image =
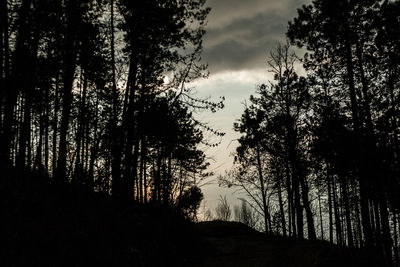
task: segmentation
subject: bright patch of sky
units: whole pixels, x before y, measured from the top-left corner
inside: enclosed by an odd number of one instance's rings
[[[233,123],[239,119],[244,109],[244,103],[256,91],[257,85],[267,81],[271,75],[264,69],[249,70],[221,72],[214,75],[210,75],[209,79],[196,82],[190,85],[196,86],[197,96],[202,97],[211,97],[217,100],[219,96],[225,96],[225,108],[214,113],[208,112],[203,112],[196,115],[202,122],[206,122],[214,129],[225,133],[221,140],[221,143],[216,147],[206,148],[206,154],[211,164],[209,170],[215,174],[206,180],[207,184],[202,189],[208,206],[213,210],[218,203],[219,195],[226,195],[231,203],[237,204],[238,198],[244,196],[234,192],[236,190],[219,187],[217,179],[218,175],[223,174],[233,166],[233,154],[238,144],[237,140],[241,135],[233,130]]]
[[[233,205],[238,203],[238,198],[244,197],[230,189],[218,187],[217,176],[230,169],[233,163],[233,153],[238,145],[237,140],[240,135],[233,130],[233,123],[239,119],[244,109],[244,104],[248,100],[250,95],[255,94],[258,85],[272,79],[267,67],[267,60],[269,52],[277,46],[278,42],[285,42],[285,35],[288,21],[293,19],[296,15],[297,9],[303,4],[309,3],[309,0],[210,0],[205,4],[212,8],[208,21],[207,32],[204,38],[204,49],[203,58],[209,65],[210,75],[208,79],[194,82],[189,86],[195,86],[198,97],[209,97],[217,101],[220,96],[225,96],[225,108],[215,113],[198,113],[196,118],[208,123],[212,128],[226,133],[218,147],[210,148],[205,151],[210,160],[210,170],[216,174],[208,180],[209,184],[202,187],[204,193],[207,206],[212,210],[217,206],[219,195],[226,195]]]

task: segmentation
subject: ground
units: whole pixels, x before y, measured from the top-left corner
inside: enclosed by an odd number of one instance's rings
[[[194,266],[216,266],[221,267],[228,266],[232,267],[241,266],[286,266],[294,266],[298,267],[305,266],[325,267],[336,266],[346,267],[355,266],[382,266],[375,263],[371,256],[367,258],[360,250],[340,247],[331,245],[327,242],[323,241],[316,241],[300,240],[292,238],[285,238],[277,236],[267,237],[263,234],[252,229],[238,222],[234,222],[212,221],[214,222],[202,222],[195,225],[196,231],[201,237],[204,247],[208,247],[208,252],[204,251]]]
[[[364,266],[382,266],[374,263],[372,255],[365,256],[360,250],[337,247],[323,241],[310,241],[279,237],[268,237],[240,223],[219,221],[192,223],[178,212],[170,208],[140,204],[127,200],[116,200],[107,195],[87,191],[84,187],[67,184],[61,185],[53,183],[42,177],[28,175],[22,178],[4,177],[0,180],[0,235],[1,239],[0,266],[175,266],[216,266],[220,267],[249,266],[339,266],[343,267]]]

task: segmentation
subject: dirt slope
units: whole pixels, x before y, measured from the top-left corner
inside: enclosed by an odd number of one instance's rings
[[[192,266],[213,266],[222,267],[227,266],[231,267],[242,266],[308,266],[329,267],[338,266],[342,267],[365,266],[381,266],[374,261],[372,256],[364,257],[360,251],[355,249],[342,248],[337,246],[333,246],[324,241],[310,241],[279,237],[266,237],[262,234],[240,223],[232,222],[212,221],[214,222],[204,222],[196,224],[195,228],[199,235],[202,241],[202,247],[199,252],[198,257],[192,261]]]

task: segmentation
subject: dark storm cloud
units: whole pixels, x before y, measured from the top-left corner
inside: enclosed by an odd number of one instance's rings
[[[212,9],[205,38],[203,58],[207,62],[212,73],[230,70],[238,70],[264,68],[268,51],[276,47],[278,41],[284,40],[287,26],[287,22],[295,16],[297,8],[307,0],[296,1],[290,0],[212,0],[207,3]]]

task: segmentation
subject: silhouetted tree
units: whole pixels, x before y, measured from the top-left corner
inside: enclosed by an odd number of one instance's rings
[[[245,200],[241,200],[241,204],[240,206],[236,205],[234,207],[234,216],[236,221],[243,223],[248,226],[254,229],[257,225],[258,220],[257,213],[249,206]]]
[[[206,18],[210,10],[203,0],[189,1],[161,1],[155,0],[139,3],[121,0],[103,1],[64,1],[31,0],[27,1],[1,1],[1,90],[0,94],[1,126],[0,150],[2,167],[14,165],[22,176],[24,170],[34,170],[48,176],[61,183],[73,182],[90,190],[107,192],[116,197],[132,198],[140,202],[152,202],[159,205],[175,206],[180,198],[209,174],[205,171],[208,165],[204,152],[199,149],[200,144],[215,145],[207,143],[202,132],[208,131],[219,136],[223,134],[196,120],[193,111],[210,109],[214,112],[223,107],[223,100],[216,102],[196,98],[186,86],[190,81],[207,76],[206,66],[200,60]]]
[[[225,221],[229,221],[231,218],[232,212],[231,207],[226,197],[227,196],[221,196],[220,194],[219,198],[219,202],[215,210],[216,219]]]

